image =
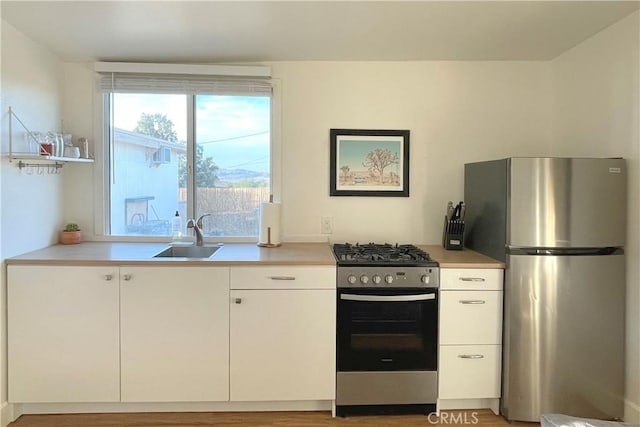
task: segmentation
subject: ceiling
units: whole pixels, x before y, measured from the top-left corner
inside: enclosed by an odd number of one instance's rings
[[[2,18],[30,38],[45,46],[66,61],[209,62],[299,61],[304,60],[353,61],[456,60],[549,60],[638,9],[639,1],[302,1],[4,1],[0,1]]]

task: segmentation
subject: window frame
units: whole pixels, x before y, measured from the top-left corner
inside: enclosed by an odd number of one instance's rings
[[[147,242],[171,242],[171,236],[149,236],[115,235],[110,234],[110,194],[111,172],[110,164],[112,155],[111,138],[111,132],[113,120],[111,106],[109,100],[111,96],[110,92],[105,93],[97,86],[95,93],[95,122],[94,149],[95,164],[94,183],[94,230],[93,241]],[[270,117],[270,185],[271,193],[276,201],[281,201],[282,176],[281,171],[282,152],[281,133],[281,83],[279,79],[271,78]],[[188,195],[187,214],[188,218],[192,218],[194,214],[196,189],[194,183],[195,143],[195,119],[187,125],[187,171]],[[227,236],[205,237],[205,242],[234,242],[245,243],[258,241],[258,233],[254,236]],[[195,113],[195,95],[187,103],[187,117],[193,118]]]

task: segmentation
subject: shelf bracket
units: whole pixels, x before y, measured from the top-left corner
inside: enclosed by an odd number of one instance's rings
[[[9,114],[9,120],[8,127],[9,135],[8,133],[9,145],[9,162],[13,161],[11,159],[13,152],[13,127],[12,123],[14,118],[19,123],[26,132],[29,137],[34,142],[39,145],[37,138],[33,134],[26,126],[16,114],[10,105],[8,110]]]

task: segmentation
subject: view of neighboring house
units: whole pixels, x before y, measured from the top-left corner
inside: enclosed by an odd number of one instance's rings
[[[110,184],[111,198],[111,217],[110,230],[112,235],[146,235],[171,236],[171,221],[177,209],[182,219],[183,225],[187,217],[186,199],[186,188],[179,186],[187,177],[180,177],[187,172],[180,169],[180,157],[186,155],[186,145],[114,127],[112,168]],[[236,167],[235,169],[216,170],[219,186],[197,186],[197,211],[194,215],[210,214],[204,225],[204,233],[209,236],[236,235],[250,235],[257,230],[259,207],[260,202],[268,200],[269,193],[268,181],[263,181],[265,175]]]
[[[178,199],[179,189],[179,156],[186,155],[186,145],[181,143],[172,142],[130,131],[114,128],[113,155],[116,167],[112,170],[111,183],[111,233],[117,235],[138,234],[171,235],[171,220],[177,209],[184,219],[186,215],[184,202],[180,203]]]

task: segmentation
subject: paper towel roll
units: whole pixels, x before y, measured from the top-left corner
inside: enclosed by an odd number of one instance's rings
[[[265,246],[277,246],[281,244],[280,235],[281,219],[280,221],[281,203],[273,203],[265,202],[260,204],[260,228],[258,245]]]

